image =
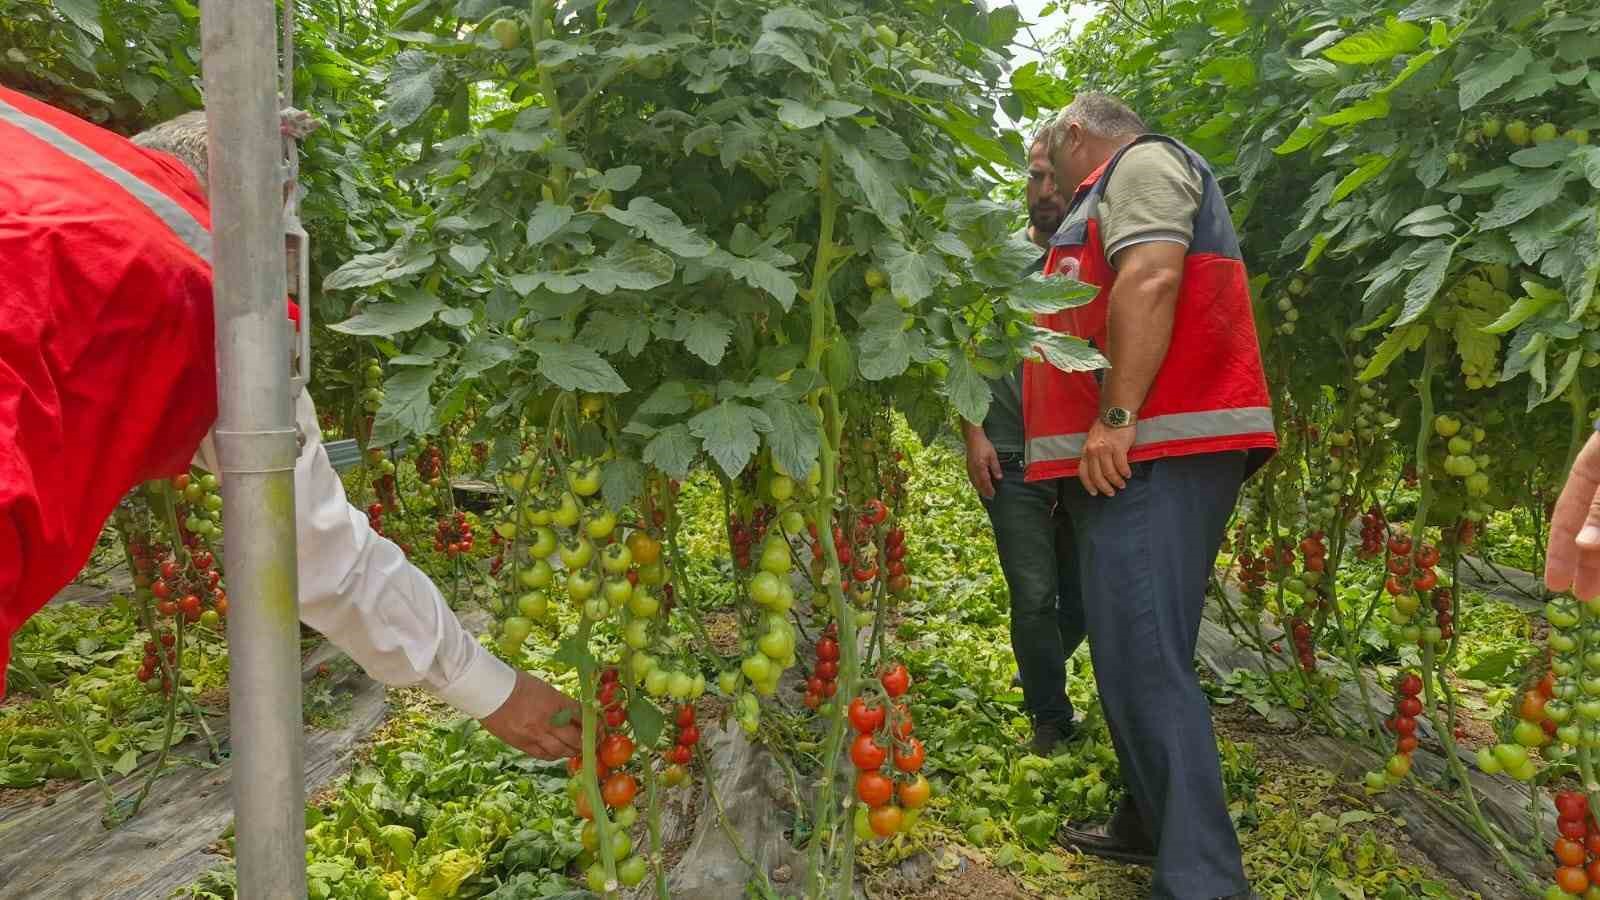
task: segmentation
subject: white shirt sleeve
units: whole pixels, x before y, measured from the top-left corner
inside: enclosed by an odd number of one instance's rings
[[[397,545],[372,531],[365,513],[351,506],[323,445],[314,406],[304,390],[297,399],[296,420],[306,440],[295,470],[300,619],[344,651],[373,678],[390,686],[421,685],[469,717],[482,718],[499,708],[513,692],[516,671],[493,655],[465,630],[429,577],[407,561]],[[201,449],[202,465],[216,473],[215,457],[209,434]]]

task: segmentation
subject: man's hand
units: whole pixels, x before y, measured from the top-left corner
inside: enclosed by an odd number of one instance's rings
[[[1002,467],[999,462],[997,453],[991,441],[979,430],[973,429],[966,436],[966,466],[970,481],[982,498],[991,500],[995,493],[995,483],[1003,479]]]
[[[562,694],[546,683],[524,672],[518,671],[516,684],[510,696],[501,707],[480,721],[485,729],[508,744],[536,758],[554,760],[578,754],[582,748],[581,711],[578,703]],[[552,721],[561,711],[568,711],[564,724],[555,725]]]
[[[1126,487],[1126,479],[1133,475],[1128,460],[1128,454],[1135,442],[1137,425],[1113,429],[1097,419],[1087,434],[1078,474],[1083,487],[1092,496],[1114,496],[1116,491]]]
[[[1586,601],[1600,595],[1600,434],[1594,434],[1588,441],[1574,462],[1566,484],[1556,504],[1552,518],[1545,577],[1547,585],[1553,591],[1571,590],[1578,599]]]

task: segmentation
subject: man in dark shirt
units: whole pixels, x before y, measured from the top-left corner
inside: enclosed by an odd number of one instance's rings
[[[1024,438],[1019,368],[989,382],[993,398],[982,426],[962,421],[969,477],[988,511],[1011,600],[1011,638],[1026,708],[1034,728],[1031,750],[1047,757],[1073,733],[1074,710],[1066,693],[1066,663],[1085,638],[1085,626],[1070,522],[1057,502],[1058,487],[1055,481],[1029,483],[1024,480]],[[1054,182],[1051,162],[1044,141],[1036,139],[1030,148],[1026,196],[1029,216],[1028,239],[1043,249],[1063,219],[1065,206]],[[1042,269],[1043,254],[1032,269]]]

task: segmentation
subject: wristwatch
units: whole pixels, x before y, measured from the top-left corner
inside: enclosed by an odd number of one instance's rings
[[[1137,418],[1136,414],[1124,408],[1113,406],[1105,409],[1101,415],[1101,422],[1111,428],[1123,428],[1133,425]]]

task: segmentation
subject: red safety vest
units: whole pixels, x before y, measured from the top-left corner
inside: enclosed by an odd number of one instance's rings
[[[1248,472],[1254,472],[1278,447],[1255,328],[1248,278],[1223,194],[1204,159],[1172,138],[1151,134],[1131,143],[1165,142],[1180,150],[1202,177],[1203,190],[1177,302],[1171,346],[1140,410],[1135,443],[1129,461],[1233,450],[1251,451]],[[1100,372],[1066,373],[1046,363],[1029,361],[1024,368],[1024,411],[1028,481],[1076,476],[1086,434],[1100,414]],[[1101,289],[1089,304],[1039,317],[1039,325],[1081,337],[1104,351],[1106,344],[1108,299],[1117,274],[1104,254],[1097,209],[1112,171],[1128,148],[1124,148],[1086,178],[1076,191],[1065,221],[1052,240],[1045,274],[1065,274]]]
[[[143,481],[184,472],[217,413],[209,217],[204,192],[191,171],[178,161],[14,91],[0,88],[0,261],[0,484],[0,696],[14,632],[82,569],[106,520],[126,492]]]

